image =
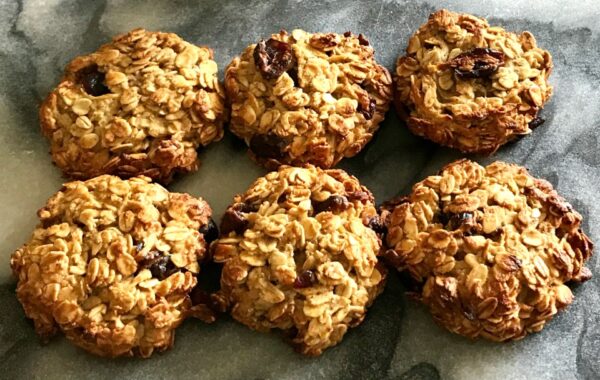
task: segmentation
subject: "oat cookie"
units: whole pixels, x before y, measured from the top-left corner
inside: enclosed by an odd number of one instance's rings
[[[48,339],[60,330],[75,344],[95,354],[110,357],[136,354],[145,357],[168,348],[173,344],[175,329],[190,313],[209,322],[215,319],[204,303],[193,307],[190,294],[196,285],[200,262],[207,256],[205,239],[214,234],[211,230],[211,209],[205,201],[187,194],[171,193],[159,185],[150,183],[150,178],[140,177],[124,180],[114,176],[104,175],[84,182],[76,181],[65,184],[38,212],[40,221],[30,240],[11,256],[11,265],[14,275],[18,278],[17,295],[28,317],[33,320],[37,332],[43,339]]]
[[[174,174],[195,171],[198,166],[197,149],[223,137],[223,124],[226,118],[224,92],[217,79],[217,66],[211,49],[189,44],[173,33],[152,32],[138,29],[116,37],[93,53],[75,58],[67,67],[60,83],[47,97],[40,109],[40,119],[43,132],[50,141],[52,157],[57,166],[74,179],[86,179],[102,174],[112,174],[124,177],[144,175],[163,183],[170,182]]]
[[[299,165],[309,163],[325,168],[332,167],[343,158],[354,156],[370,141],[388,109],[392,96],[392,81],[388,70],[376,63],[373,49],[363,35],[324,33],[311,34],[301,30],[295,30],[290,34],[283,31],[248,47],[240,57],[236,57],[225,70],[225,86],[231,105],[231,131],[247,143],[251,157],[261,164],[273,169],[282,164]]]
[[[320,355],[323,350],[340,342],[349,327],[357,326],[365,317],[366,309],[383,289],[386,272],[384,267],[377,263],[381,242],[376,232],[379,222],[372,194],[353,177],[340,170],[323,170],[310,165],[303,168],[284,166],[256,180],[244,194],[236,196],[233,203],[227,210],[221,223],[221,238],[212,245],[213,259],[224,264],[221,278],[222,294],[231,307],[231,313],[235,319],[255,330],[264,331],[279,329],[291,336],[292,342],[299,352],[309,355]]]
[[[543,122],[537,115],[552,94],[552,86],[547,82],[553,66],[550,52],[537,47],[535,37],[527,31],[518,35],[506,31],[500,27],[490,26],[485,19],[466,14],[461,14],[440,10],[430,16],[428,21],[410,39],[406,54],[397,60],[395,75],[395,102],[396,108],[412,132],[440,144],[468,152],[491,153],[515,137],[524,135]]]
[[[581,229],[581,216],[552,187],[547,181],[532,177],[525,168],[497,161],[485,168],[466,159],[449,164],[437,175],[431,176],[416,184],[409,196],[383,206],[382,216],[388,228],[385,258],[398,269],[407,271],[415,282],[415,296],[426,304],[439,324],[453,332],[473,338],[482,337],[496,341],[504,341],[523,338],[526,334],[540,331],[553,316],[572,302],[573,296],[568,285],[589,279],[592,273],[583,265],[592,254],[593,244]]]

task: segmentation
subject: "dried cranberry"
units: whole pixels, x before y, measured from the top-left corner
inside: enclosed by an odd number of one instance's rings
[[[378,216],[375,216],[368,219],[367,226],[378,234],[385,234],[387,230],[387,229],[382,219]]]
[[[360,101],[357,108],[357,112],[363,115],[366,120],[371,120],[373,117],[375,113],[376,107],[376,102],[373,98],[369,97],[368,100],[369,100],[368,105],[363,105]]]
[[[353,34],[349,31],[345,31],[347,32],[344,32],[343,36],[346,37],[351,37],[352,35]]]
[[[366,37],[365,37],[362,33],[358,35],[359,44],[365,46],[369,46],[370,44]]]
[[[213,241],[217,239],[219,233],[216,224],[212,218],[210,218],[207,224],[201,227],[199,231],[199,232],[203,234],[204,239],[207,244],[209,244]]]
[[[363,204],[366,204],[370,199],[370,197],[368,193],[364,191],[360,190],[361,191],[355,191],[347,193],[347,198],[351,201],[357,200]]]
[[[330,211],[336,213],[348,209],[350,205],[346,197],[338,195],[333,195],[323,201],[314,201],[314,199],[312,203],[314,212],[316,214],[327,211]]]
[[[105,74],[99,71],[98,71],[98,66],[94,65],[81,70],[78,73],[78,78],[84,89],[89,95],[95,96],[99,96],[110,93],[110,89],[104,84]]]
[[[172,274],[176,272],[178,268],[174,265],[168,256],[164,256],[161,252],[155,251],[150,251],[146,256],[139,264],[139,268],[144,269],[149,269],[153,277],[162,280],[168,277]]]
[[[529,122],[529,128],[534,129],[538,127],[544,123],[545,121],[544,119],[536,116],[536,117]]]
[[[285,157],[285,153],[283,151],[288,144],[288,140],[273,134],[268,134],[266,135],[256,135],[251,138],[249,146],[250,150],[258,157],[264,158],[279,159]]]
[[[221,233],[226,234],[230,232],[234,231],[238,234],[242,234],[248,227],[249,222],[244,214],[247,213],[256,211],[256,207],[245,203],[236,203],[227,210],[223,216],[220,227]]]
[[[296,60],[290,44],[272,38],[266,41],[262,40],[256,45],[254,52],[254,60],[255,64],[265,79],[275,79],[296,65]]]
[[[447,225],[448,230],[455,230],[459,229],[464,226],[468,229],[474,226],[474,217],[472,212],[461,212],[463,213],[452,214],[448,220]]]
[[[317,278],[315,272],[311,270],[306,270],[297,276],[294,282],[294,288],[306,288],[311,286],[317,282]]]
[[[484,78],[488,77],[497,71],[499,67],[504,65],[504,55],[502,52],[488,48],[474,48],[457,56],[448,63],[448,66],[453,68],[456,76],[461,79]]]

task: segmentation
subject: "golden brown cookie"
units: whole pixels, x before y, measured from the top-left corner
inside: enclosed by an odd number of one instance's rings
[[[261,164],[273,169],[281,164],[298,165],[309,163],[324,168],[332,167],[345,157],[353,157],[370,141],[382,120],[392,98],[392,85],[390,73],[375,61],[374,50],[363,35],[324,33],[311,34],[301,30],[295,30],[290,34],[283,31],[248,47],[240,57],[236,57],[227,67],[225,75],[225,86],[231,106],[231,131],[247,143],[251,157]]]
[[[221,237],[212,246],[214,261],[223,263],[221,282],[221,294],[230,305],[232,317],[257,331],[282,330],[289,335],[298,351],[308,355],[320,355],[323,350],[340,342],[348,329],[362,323],[368,307],[382,290],[385,282],[386,269],[377,263],[381,242],[375,231],[379,221],[371,193],[353,177],[340,170],[323,170],[310,165],[303,168],[284,166],[256,180],[245,193],[237,196],[224,215],[221,224]]]
[[[14,275],[18,278],[17,295],[28,318],[32,318],[37,333],[44,339],[48,339],[60,330],[75,344],[95,354],[108,357],[138,355],[148,357],[155,351],[161,351],[172,346],[176,327],[190,314],[211,322],[215,317],[204,303],[193,307],[190,296],[196,284],[199,265],[206,257],[207,239],[216,234],[210,219],[211,209],[205,201],[187,194],[171,193],[159,185],[150,183],[148,178],[140,177],[124,180],[114,176],[105,175],[83,182],[78,181],[67,183],[38,212],[40,221],[30,240],[11,256],[11,265]]]
[[[581,229],[581,216],[552,187],[547,181],[532,177],[524,167],[498,162],[483,167],[466,159],[449,164],[437,175],[428,177],[414,186],[411,195],[383,205],[382,218],[388,229],[385,258],[397,269],[407,271],[415,282],[415,296],[427,305],[437,322],[451,331],[472,338],[482,337],[496,341],[504,341],[523,338],[526,334],[540,331],[556,313],[570,304],[574,298],[568,285],[589,279],[592,273],[583,265],[592,254],[593,244]]]
[[[114,174],[125,178],[138,175],[144,175],[163,183],[170,182],[174,174],[195,171],[198,167],[197,149],[221,138],[223,134],[223,124],[226,118],[224,92],[217,79],[217,66],[211,49],[187,43],[175,34],[138,29],[116,37],[93,53],[75,58],[67,67],[60,83],[47,97],[40,109],[40,119],[43,132],[50,141],[52,159],[67,176],[77,179],[85,179],[104,174]]]
[[[527,31],[517,35],[496,26],[490,26],[485,19],[466,14],[458,14],[443,9],[432,14],[429,19],[410,39],[406,54],[397,60],[395,75],[395,102],[396,108],[412,132],[439,144],[455,148],[467,153],[493,153],[500,146],[515,138],[529,133],[544,121],[537,115],[552,94],[552,86],[547,82],[553,66],[550,53],[538,47],[534,36]]]

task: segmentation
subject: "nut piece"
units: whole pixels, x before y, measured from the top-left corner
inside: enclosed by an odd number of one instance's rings
[[[398,58],[394,78],[396,108],[412,132],[442,145],[452,147],[467,153],[493,153],[502,145],[519,136],[528,134],[541,123],[537,115],[552,95],[552,86],[547,82],[553,67],[551,53],[538,47],[532,33],[526,32],[517,35],[495,26],[490,26],[485,19],[466,14],[458,14],[443,9],[432,14],[429,19],[410,39],[406,54]]]
[[[201,304],[192,307],[189,295],[196,285],[199,265],[207,255],[205,237],[201,231],[207,231],[212,211],[205,201],[187,194],[171,193],[159,185],[151,183],[147,176],[123,180],[113,176],[104,175],[84,182],[79,181],[67,183],[38,212],[40,221],[30,240],[11,256],[11,267],[18,280],[17,295],[27,317],[32,319],[37,333],[46,341],[60,330],[75,344],[94,354],[108,357],[138,355],[148,358],[155,350],[161,351],[171,347],[174,341],[175,328],[189,315],[198,316],[209,322],[215,319],[213,314],[200,314],[197,310],[204,310]]]
[[[343,158],[355,156],[372,138],[389,107],[392,96],[392,83],[390,73],[375,61],[373,49],[362,35],[323,33],[312,34],[301,30],[295,30],[290,34],[283,31],[246,48],[240,57],[236,57],[228,66],[225,73],[225,87],[232,106],[230,130],[247,143],[251,157],[261,165],[275,169],[281,164],[298,165],[308,163],[324,168],[332,167]]]
[[[372,194],[353,177],[341,170],[323,170],[310,165],[303,168],[284,166],[256,180],[245,193],[237,196],[226,212],[221,225],[221,237],[211,245],[214,262],[223,263],[220,296],[226,300],[235,319],[257,331],[282,330],[291,336],[293,345],[304,355],[320,355],[323,350],[340,342],[349,327],[357,326],[364,319],[367,308],[382,290],[385,282],[386,270],[378,261],[381,242],[377,234],[370,226],[377,215]]]
[[[41,130],[50,141],[52,158],[58,167],[67,175],[76,179],[87,179],[103,174],[113,174],[125,178],[143,174],[166,185],[175,174],[195,171],[198,167],[197,149],[223,137],[223,125],[228,115],[225,109],[225,94],[217,76],[217,66],[211,49],[189,44],[173,33],[152,32],[138,29],[116,37],[111,42],[102,46],[94,53],[76,58],[70,62],[59,85],[50,93],[40,108]]]
[[[547,181],[532,177],[525,168],[497,161],[485,168],[468,160],[459,160],[445,167],[441,172],[414,185],[412,192],[403,202],[391,202],[382,206],[382,216],[388,229],[385,258],[399,270],[406,270],[418,285],[416,295],[430,310],[437,322],[451,331],[472,338],[483,337],[497,342],[523,338],[526,334],[540,331],[553,316],[572,302],[573,297],[568,284],[588,280],[592,273],[583,265],[592,255],[593,244],[581,229],[581,216],[552,187]]]

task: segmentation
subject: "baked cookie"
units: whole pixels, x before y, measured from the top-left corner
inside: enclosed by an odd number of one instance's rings
[[[43,132],[50,141],[52,158],[67,176],[77,179],[85,179],[104,174],[112,174],[126,177],[144,175],[163,183],[170,182],[174,174],[195,171],[198,166],[197,149],[223,137],[223,124],[226,118],[224,92],[217,79],[217,66],[211,49],[189,44],[173,33],[152,32],[138,29],[116,37],[94,53],[76,58],[68,65],[60,83],[48,96],[41,106],[40,117]]]
[[[300,165],[309,163],[325,168],[332,167],[343,158],[354,156],[370,141],[382,120],[392,98],[392,85],[390,73],[375,61],[374,50],[363,35],[355,36],[348,32],[343,35],[318,33],[314,34],[295,29],[291,34],[283,31],[248,47],[240,57],[236,57],[228,66],[225,73],[225,87],[231,106],[230,130],[247,143],[251,157],[260,164],[274,169],[281,164]]]
[[[222,263],[221,294],[231,307],[231,313],[235,319],[253,329],[260,331],[279,329],[291,336],[292,342],[299,352],[312,356],[320,355],[323,350],[340,342],[349,327],[357,326],[365,317],[366,309],[383,289],[386,272],[384,266],[377,264],[381,242],[376,232],[379,221],[371,193],[355,179],[341,170],[323,170],[310,165],[303,168],[284,166],[256,180],[244,194],[236,196],[224,215],[221,224],[221,237],[211,247],[214,261]]]
[[[395,75],[395,106],[411,131],[436,143],[458,149],[466,153],[491,153],[515,137],[525,135],[544,121],[536,115],[552,95],[552,86],[547,82],[553,66],[550,52],[537,47],[535,37],[527,31],[517,35],[495,26],[490,26],[485,19],[466,14],[461,14],[440,10],[430,16],[428,21],[410,39],[406,54],[397,60]]]
[[[193,306],[189,296],[196,284],[199,265],[207,255],[205,238],[215,234],[210,227],[211,208],[204,200],[186,194],[170,193],[159,185],[150,183],[149,178],[141,177],[124,180],[114,176],[104,175],[84,182],[76,181],[65,184],[38,212],[40,221],[30,240],[11,256],[11,265],[14,275],[18,278],[17,295],[28,318],[32,318],[37,333],[44,339],[48,339],[60,330],[75,344],[94,354],[111,357],[137,354],[146,358],[156,350],[161,351],[170,347],[174,341],[175,329],[189,313],[201,317],[210,322],[215,319],[206,305]]]
[[[540,331],[553,316],[572,302],[573,296],[568,285],[589,279],[592,273],[583,265],[592,254],[593,244],[581,229],[581,216],[552,187],[547,181],[532,177],[525,168],[497,161],[485,168],[466,159],[449,164],[437,175],[431,176],[416,184],[409,196],[383,206],[382,217],[388,228],[385,257],[397,269],[407,271],[415,282],[415,295],[429,308],[437,322],[451,331],[472,338],[482,337],[496,341],[504,341],[523,338],[526,334]]]

